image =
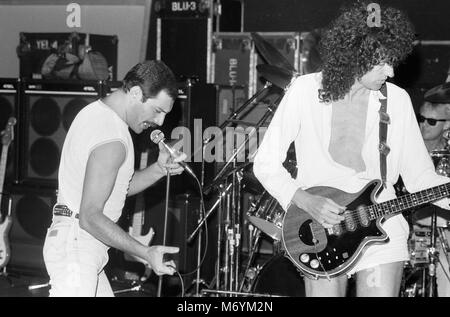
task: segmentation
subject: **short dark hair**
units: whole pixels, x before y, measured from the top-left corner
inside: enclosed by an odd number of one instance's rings
[[[149,60],[137,64],[124,76],[122,89],[127,92],[134,86],[138,86],[141,88],[144,98],[143,103],[149,98],[156,97],[163,89],[169,96],[175,100],[178,95],[178,93],[175,76],[168,66],[162,61]]]
[[[355,79],[360,78],[373,67],[381,62],[386,62],[395,68],[412,50],[415,35],[413,26],[405,14],[398,9],[381,6],[381,25],[377,27],[370,27],[367,22],[368,16],[368,1],[359,1],[349,5],[344,5],[339,16],[331,24],[327,31],[323,35],[319,46],[323,60],[322,79],[322,89],[319,95],[320,99],[325,102],[336,101],[344,97],[349,91]]]

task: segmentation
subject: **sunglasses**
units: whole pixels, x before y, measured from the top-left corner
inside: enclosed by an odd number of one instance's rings
[[[419,114],[418,117],[418,121],[419,123],[423,123],[425,120],[431,126],[435,126],[437,122],[444,122],[449,120],[447,119],[439,119],[427,118]]]

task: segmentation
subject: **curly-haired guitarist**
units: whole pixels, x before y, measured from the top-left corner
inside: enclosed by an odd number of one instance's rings
[[[437,175],[422,138],[409,96],[404,89],[385,81],[394,76],[394,69],[412,50],[414,35],[413,27],[405,15],[397,9],[380,6],[378,23],[369,23],[373,14],[368,3],[359,2],[344,9],[324,34],[321,43],[323,67],[321,72],[300,76],[293,82],[279,105],[255,157],[254,172],[262,184],[279,202],[286,211],[283,226],[283,243],[287,254],[298,268],[305,273],[306,296],[345,296],[348,277],[356,273],[356,296],[398,296],[404,263],[409,257],[407,242],[409,228],[401,212],[422,203],[432,201],[448,209],[447,186],[448,178]],[[291,142],[295,142],[299,175],[294,180],[282,165]],[[407,190],[412,193],[434,186],[442,186],[397,200],[393,186],[401,174]]]

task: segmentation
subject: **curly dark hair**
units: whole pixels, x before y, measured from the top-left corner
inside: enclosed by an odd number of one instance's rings
[[[394,67],[400,63],[412,50],[413,42],[415,35],[413,27],[409,20],[404,13],[397,9],[389,7],[381,7],[381,27],[370,27],[368,23],[369,12],[368,7],[369,2],[359,1],[348,6],[343,7],[340,15],[332,22],[330,27],[323,34],[319,48],[323,60],[322,75],[322,88],[319,92],[320,101],[327,102],[336,101],[343,98],[349,91],[355,80],[360,78],[378,64],[385,62]]]

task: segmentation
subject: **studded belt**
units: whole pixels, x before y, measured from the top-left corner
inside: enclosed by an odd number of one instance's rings
[[[58,204],[53,207],[53,214],[58,216],[62,216],[71,217],[74,215],[75,219],[79,219],[79,214],[77,213],[75,213],[71,210],[65,205]]]

